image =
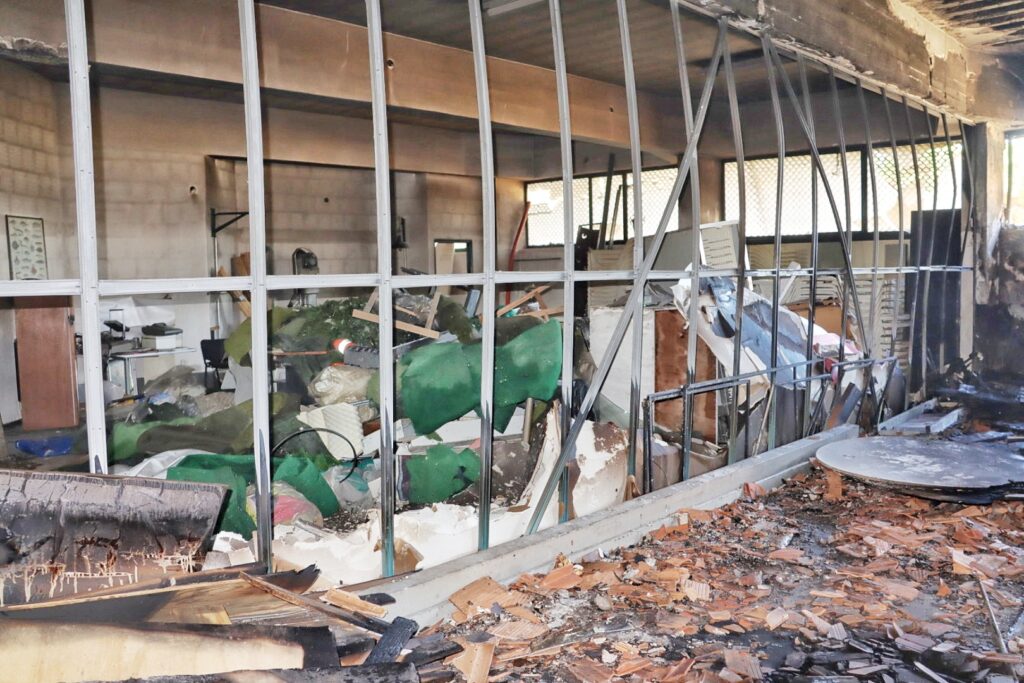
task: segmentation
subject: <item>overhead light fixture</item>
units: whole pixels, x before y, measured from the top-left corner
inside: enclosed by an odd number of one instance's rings
[[[486,0],[483,4],[485,12],[488,16],[496,16],[534,5],[543,0]]]

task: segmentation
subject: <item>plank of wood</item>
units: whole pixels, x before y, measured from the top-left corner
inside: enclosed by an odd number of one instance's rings
[[[550,289],[550,285],[542,285],[531,290],[522,296],[500,308],[495,313],[495,318],[500,317],[505,314],[532,299],[538,295]],[[481,313],[478,317],[482,317]]]
[[[197,626],[154,624],[93,624],[84,629],[80,624],[38,621],[4,620],[0,622],[0,654],[5,660],[4,680],[45,683],[132,679],[159,676],[208,675],[240,670],[327,668],[338,666],[333,637],[328,627],[304,628],[253,626]]]
[[[378,664],[395,661],[408,642],[419,628],[416,622],[402,617],[397,617],[383,634],[377,644],[366,659],[366,664]]]
[[[356,613],[365,614],[376,617],[381,618],[387,615],[388,611],[386,607],[368,602],[362,599],[358,596],[340,588],[331,588],[319,598],[330,604]]]
[[[306,608],[359,627],[369,631],[383,634],[392,626],[388,622],[372,617],[353,613],[343,609],[326,604],[321,601],[283,589],[255,576],[243,573],[240,577],[251,585],[279,599],[297,606]]]
[[[405,322],[397,320],[393,322],[395,327],[401,330],[432,339],[439,339],[441,332]],[[380,319],[378,315],[373,313],[369,313],[364,310],[357,309],[352,311],[352,316],[369,322],[380,323]]]

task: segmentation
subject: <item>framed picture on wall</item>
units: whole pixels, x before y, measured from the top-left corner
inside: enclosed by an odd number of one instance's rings
[[[48,278],[43,219],[39,218],[6,215],[6,224],[11,280],[39,280]]]

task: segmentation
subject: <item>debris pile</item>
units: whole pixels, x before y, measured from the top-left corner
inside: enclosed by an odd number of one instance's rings
[[[758,485],[747,485],[744,499],[717,510],[680,510],[673,525],[660,528],[636,546],[608,554],[592,553],[575,564],[561,556],[547,575],[523,575],[507,588],[485,578],[452,594],[453,618],[428,630],[455,638],[467,651],[449,663],[472,682],[533,680],[602,681],[736,681],[767,680],[840,681],[1007,681],[1024,671],[1024,635],[1021,631],[1024,584],[1024,502],[1000,502],[984,507],[925,501],[843,479],[837,472],[798,475],[779,491],[767,494]],[[987,594],[1000,636],[996,640],[986,604]]]

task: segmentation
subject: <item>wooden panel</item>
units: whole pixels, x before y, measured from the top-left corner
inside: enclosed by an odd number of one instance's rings
[[[25,430],[53,429],[79,426],[79,406],[77,392],[76,359],[72,309],[70,297],[31,297],[16,299],[16,316],[17,351],[23,426]]]
[[[655,390],[659,391],[677,388],[686,383],[687,367],[688,332],[682,316],[674,309],[655,310]],[[715,442],[717,431],[717,417],[715,393],[709,392],[696,396],[693,427],[695,435],[707,441]],[[681,400],[658,402],[655,407],[655,421],[662,427],[682,430],[683,404]],[[716,361],[710,349],[699,339],[697,345],[696,382],[712,379],[716,376]]]

